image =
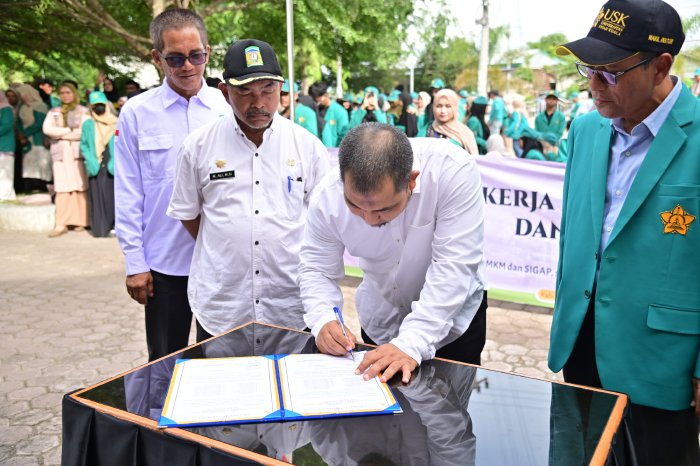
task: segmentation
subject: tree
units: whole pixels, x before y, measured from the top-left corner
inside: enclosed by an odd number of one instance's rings
[[[422,24],[429,24],[433,26],[420,29],[420,41],[423,48],[417,59],[417,68],[421,71],[415,78],[416,89],[427,90],[432,80],[439,77],[444,80],[446,86],[459,89],[463,87],[476,88],[476,73],[479,58],[476,44],[472,41],[461,37],[453,38],[447,38],[447,32],[450,27],[455,25],[455,18],[444,13],[447,10],[443,2],[439,8],[434,9],[439,12],[433,19],[426,13],[419,17]]]
[[[489,62],[491,63],[496,55],[497,51],[501,45],[504,38],[509,39],[510,37],[510,25],[500,25],[502,26],[491,27],[489,30]]]
[[[684,71],[688,68],[687,64],[689,61],[691,67],[696,66],[700,66],[700,46],[690,46],[687,42],[681,53],[676,58],[672,70],[673,74],[683,77]],[[696,32],[700,31],[700,14],[697,14],[682,20],[686,37]],[[688,77],[684,80],[688,86],[692,85],[692,78]]]
[[[286,20],[284,4],[278,0],[146,0],[139,2],[128,0],[35,0],[19,2],[0,2],[4,20],[0,24],[0,70],[6,75],[27,69],[60,70],[69,62],[81,63],[85,66],[109,70],[107,57],[118,62],[136,59],[147,64],[150,60],[151,41],[148,35],[148,26],[153,16],[170,7],[192,8],[204,18],[214,51],[210,62],[220,67],[222,56],[230,43],[241,37],[256,37],[270,42],[278,53],[281,63],[286,64]],[[299,76],[316,73],[320,64],[334,64],[337,54],[341,55],[345,66],[349,68],[364,66],[382,67],[397,60],[405,30],[402,26],[413,10],[412,3],[401,0],[386,0],[380,8],[373,0],[297,0],[295,4],[296,63],[302,65]]]
[[[527,43],[528,48],[532,49],[536,49],[547,55],[553,57],[557,57],[555,50],[559,45],[564,44],[568,42],[566,35],[562,33],[556,33],[544,36],[543,36],[537,41]]]

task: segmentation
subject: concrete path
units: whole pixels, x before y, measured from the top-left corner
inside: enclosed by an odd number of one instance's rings
[[[86,232],[72,232],[51,240],[43,233],[0,231],[0,414],[0,465],[59,465],[61,452],[61,399],[66,392],[93,384],[147,362],[142,307],[130,299],[125,292],[122,256],[115,238],[93,238]],[[560,380],[559,376],[547,371],[546,360],[551,319],[548,310],[494,301],[490,303],[488,314],[488,339],[483,357],[485,367],[516,372],[530,376]],[[347,279],[344,288],[347,302],[345,308],[346,319],[359,336],[352,292],[358,281]]]

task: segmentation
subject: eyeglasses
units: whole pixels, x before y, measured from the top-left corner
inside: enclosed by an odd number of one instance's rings
[[[177,55],[165,56],[158,52],[161,57],[165,60],[169,67],[176,68],[183,67],[187,59],[191,64],[195,66],[204,64],[206,62],[208,54],[207,52],[196,52],[192,53],[188,56]]]
[[[615,86],[619,77],[632,70],[654,59],[656,57],[650,57],[645,59],[622,71],[612,73],[607,71],[595,69],[581,63],[577,61],[576,66],[580,75],[590,80],[597,76],[605,84],[609,86]]]

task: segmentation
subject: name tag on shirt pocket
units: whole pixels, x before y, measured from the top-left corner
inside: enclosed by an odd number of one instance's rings
[[[209,175],[210,180],[216,180],[228,178],[234,178],[235,176],[235,172],[234,170],[230,170],[228,171],[218,172],[214,172]]]
[[[150,136],[140,136],[138,140],[140,153],[144,154],[146,169],[152,178],[162,178],[168,173],[174,173],[174,162],[169,164],[169,154],[173,146],[173,138],[171,134],[161,134]]]

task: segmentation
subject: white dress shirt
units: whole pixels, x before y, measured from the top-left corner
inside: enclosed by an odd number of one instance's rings
[[[276,114],[259,147],[247,139],[232,115],[196,132],[187,138],[179,155],[174,191],[167,214],[174,219],[191,220],[201,215],[200,227],[195,247],[188,287],[190,305],[202,327],[211,334],[218,334],[252,320],[295,328],[304,328],[299,290],[296,282],[300,247],[311,193],[328,171],[329,164],[327,151],[320,141],[303,128]]]
[[[168,218],[165,214],[171,196],[177,155],[183,141],[190,132],[218,118],[232,113],[231,108],[219,90],[206,86],[203,80],[200,92],[188,100],[176,93],[168,84],[166,78],[161,86],[138,95],[128,100],[120,112],[115,140],[115,228],[120,245],[125,257],[127,276],[152,270],[175,276],[188,276],[194,242],[180,222]]]
[[[329,175],[312,200],[302,249],[299,278],[307,325],[316,337],[325,323],[334,320],[333,306],[342,306],[342,294],[337,282],[344,277],[343,250],[358,258],[365,277],[356,292],[356,306],[362,328],[377,344],[392,343],[418,362],[434,357],[436,350],[455,340],[467,330],[482,300],[484,285],[483,234],[484,202],[479,174],[473,157],[448,140],[411,139],[414,155],[413,169],[421,172],[405,211],[383,227],[372,227],[350,212],[344,201],[343,184],[337,173]]]

